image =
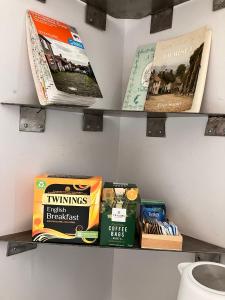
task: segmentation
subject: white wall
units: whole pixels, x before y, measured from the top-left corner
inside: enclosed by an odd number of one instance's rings
[[[225,39],[221,38],[224,34],[225,20],[225,10],[221,10],[214,12],[212,10],[212,0],[191,0],[175,7],[174,9],[173,24],[172,29],[167,30],[151,35],[149,33],[151,16],[138,20],[126,20],[125,23],[124,59],[123,82],[123,93],[125,92],[131,68],[132,62],[137,46],[159,41],[178,36],[179,35],[190,32],[206,25],[211,28],[213,33],[210,60],[207,80],[204,98],[202,108],[202,112],[219,113],[225,113],[225,92],[223,79],[225,75],[225,60],[224,55],[225,43]]]
[[[60,300],[64,299],[83,300],[91,299],[96,300],[111,300],[112,280],[113,250],[92,249],[66,246],[55,246],[48,245],[40,246],[35,250],[20,254],[14,257],[5,258],[5,247],[1,245],[0,250],[0,300],[37,300],[41,299],[46,300],[51,299]]]
[[[161,253],[157,252],[116,250],[114,255],[113,287],[112,300],[131,300],[144,299],[167,300],[176,300],[180,277],[177,266],[180,262],[184,262],[193,261],[193,255],[189,254]]]
[[[96,133],[82,132],[82,115],[78,114],[59,111],[47,111],[46,133],[40,134],[18,132],[19,108],[0,105],[0,135],[1,139],[0,156],[0,188],[1,192],[0,205],[0,235],[26,230],[31,228],[33,194],[33,176],[46,172],[53,173],[102,175],[105,180],[114,180],[116,173],[116,167],[118,151],[119,127],[119,119],[108,118],[104,119],[104,132]],[[0,0],[1,7],[0,16],[1,23],[0,32],[2,39],[0,54],[0,97],[2,101],[33,103],[37,100],[27,54],[25,36],[25,10],[29,8],[68,22],[76,26],[83,39],[104,95],[104,106],[110,108],[116,107],[121,100],[123,31],[121,29],[122,22],[109,18],[107,22],[107,32],[98,31],[84,23],[85,5],[75,0],[48,0],[46,5],[34,0]],[[105,300],[111,300],[113,251],[56,246],[40,247],[36,250],[6,259],[6,244],[0,243],[0,300],[44,299],[68,299],[84,300],[88,299]],[[105,80],[110,69],[110,80]]]
[[[124,118],[121,122],[121,127],[120,138],[124,141],[120,145],[120,167],[119,172],[121,180],[126,182],[127,180],[135,182],[139,185],[142,197],[165,200],[167,204],[169,216],[178,224],[182,232],[188,235],[225,247],[225,221],[221,214],[225,207],[224,171],[225,163],[224,159],[225,145],[224,138],[204,137],[204,129],[206,125],[206,118],[169,118],[166,123],[166,127],[167,135],[166,139],[158,138],[153,139],[145,137],[146,120],[134,120],[130,118]]]
[[[5,107],[0,107],[0,132],[1,140],[0,155],[1,159],[0,166],[0,184],[1,196],[0,203],[1,207],[0,214],[0,235],[26,230],[31,228],[33,194],[33,179],[35,175],[45,172],[53,174],[57,173],[74,174],[102,175],[104,179],[111,180],[115,179],[118,144],[118,120],[111,118],[104,120],[104,133],[90,133],[81,131],[82,116],[78,114],[56,111],[48,111],[46,132],[42,134],[26,133],[18,132],[19,109],[15,107]],[[68,299],[84,300],[89,299],[92,292],[95,294],[91,298],[98,300],[111,300],[113,251],[100,251],[96,249],[88,249],[58,246],[41,246],[36,250],[10,258],[6,258],[6,243],[0,243],[0,300],[6,300],[39,299],[48,300],[51,293],[52,299]],[[103,283],[106,289],[100,288]]]
[[[32,103],[37,99],[29,64],[27,52],[25,22],[25,13],[27,9],[31,9],[57,19],[63,21],[76,27],[84,43],[85,47],[104,97],[96,107],[116,109],[121,108],[121,102],[122,66],[123,56],[121,55],[123,46],[123,27],[124,21],[115,19],[110,17],[107,18],[107,31],[99,31],[85,23],[85,4],[77,0],[67,0],[63,1],[55,0],[48,0],[46,5],[34,0],[12,0],[14,1],[0,0],[2,9],[0,13],[1,19],[0,34],[4,39],[4,43],[1,47],[1,55],[0,59],[1,65],[0,71],[1,83],[0,97],[2,101],[11,102]]]
[[[207,120],[205,116],[196,118],[169,118],[166,123],[167,139],[157,138],[149,138],[145,136],[146,128],[146,120],[141,118],[121,118],[120,129],[120,147],[118,165],[118,180],[125,182],[134,182],[139,185],[142,198],[161,199],[166,201],[170,218],[176,222],[185,234],[225,247],[225,221],[222,214],[225,208],[225,193],[224,176],[225,162],[224,158],[225,148],[225,139],[214,137],[204,137],[204,132]],[[225,91],[224,87],[225,69],[224,51],[225,47],[224,31],[225,25],[225,10],[212,13],[212,0],[193,0],[175,8],[173,22],[173,28],[153,35],[149,36],[150,17],[139,20],[126,20],[125,25],[123,93],[125,92],[136,48],[140,45],[176,36],[183,33],[188,32],[204,25],[209,25],[213,30],[213,36],[212,49],[206,88],[203,104],[203,111],[218,112],[225,112]],[[184,254],[170,254],[154,252],[140,253],[134,253],[127,251],[114,251],[113,300],[122,300],[151,299],[164,300],[175,299],[179,281],[179,275],[177,271],[177,264],[182,261],[190,261],[194,259],[192,255]]]
[[[107,180],[118,179],[138,183],[144,197],[165,199],[168,203],[169,213],[186,233],[225,246],[224,229],[224,221],[217,216],[224,210],[224,199],[223,177],[224,161],[223,156],[225,144],[223,138],[207,138],[203,136],[206,118],[169,119],[167,123],[167,139],[153,139],[145,137],[145,119],[123,118],[120,124],[119,118],[105,118],[104,133],[90,133],[81,131],[81,114],[56,111],[48,111],[45,134],[24,133],[18,132],[19,111],[17,107],[0,106],[0,135],[1,139],[0,156],[0,188],[1,192],[0,235],[31,228],[33,188],[33,177],[42,172],[58,173],[100,174]],[[102,300],[117,300],[137,299],[140,291],[145,297],[151,287],[150,297],[159,300],[174,300],[178,284],[177,262],[194,259],[192,255],[151,252],[141,252],[121,250],[115,251],[113,269],[113,251],[57,246],[43,246],[33,251],[9,258],[5,258],[6,244],[0,243],[0,299],[6,300],[39,299],[38,290],[43,300],[51,298],[85,300],[90,298]],[[107,32],[98,31],[84,23],[84,5],[74,0],[47,0],[46,6],[34,0],[0,0],[1,7],[5,7],[0,12],[0,34],[5,38],[0,50],[0,73],[1,81],[0,98],[6,101],[30,103],[37,101],[26,51],[24,18],[25,8],[31,8],[35,10],[76,25],[84,41],[104,96],[104,103],[106,108],[115,108],[120,106],[122,81],[124,90],[130,70],[134,53],[137,45],[150,41],[149,29],[150,17],[142,20],[122,21],[108,18]],[[206,91],[206,102],[210,107],[210,100],[215,99],[216,108],[223,107],[223,85],[220,80],[224,75],[222,51],[225,47],[224,42],[218,35],[222,34],[225,10],[211,14],[210,0],[194,0],[192,8],[187,4],[175,9],[175,18],[174,29],[153,35],[152,39],[168,37],[203,25],[203,14],[210,23],[215,22],[214,58],[210,65],[210,71]],[[179,21],[186,20],[186,12],[193,16],[191,24],[180,26]],[[161,273],[163,289],[157,294],[153,289],[157,284]],[[179,20],[178,9],[184,18]],[[195,15],[200,21],[194,21]],[[218,58],[215,51],[221,54]],[[120,149],[118,156],[119,137]],[[205,5],[200,7],[200,1]],[[121,54],[124,49],[124,59]],[[129,291],[124,290],[129,287]]]
[[[203,137],[207,118],[200,117],[196,118],[169,118],[166,124],[167,139],[145,137],[146,120],[140,119],[123,118],[121,121],[119,163],[118,173],[122,181],[130,181],[137,182],[141,189],[142,197],[163,199],[167,202],[169,215],[177,222],[182,231],[191,236],[225,247],[225,221],[217,215],[217,211],[223,211],[225,207],[225,194],[223,173],[225,162],[223,156],[225,149],[225,142],[223,138]],[[225,60],[223,54],[225,47],[225,39],[221,38],[221,28],[225,28],[225,10],[212,13],[212,0],[194,0],[175,7],[173,23],[173,29],[149,36],[150,17],[140,20],[127,20],[125,24],[126,30],[125,35],[124,52],[126,56],[124,60],[124,69],[123,84],[126,86],[135,50],[138,45],[167,38],[195,29],[206,24],[213,29],[212,51],[203,107],[214,111],[221,112],[225,110],[225,92],[223,78],[225,78]],[[135,40],[130,41],[135,35]]]

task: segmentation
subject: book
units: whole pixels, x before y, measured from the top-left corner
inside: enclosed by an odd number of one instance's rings
[[[150,44],[138,47],[135,56],[128,85],[125,96],[122,110],[128,110],[143,111],[144,109],[145,102],[148,89],[149,81],[151,72],[151,68],[154,56],[155,50],[155,44]]]
[[[212,32],[206,26],[193,32],[171,39],[165,41],[161,41],[157,43],[154,57],[145,106],[145,111],[152,112],[184,112],[199,113],[204,91],[209,59]]]
[[[76,29],[73,27],[64,23],[32,11],[28,11],[26,18],[27,41],[29,58],[34,81],[38,96],[41,105],[58,104],[85,106],[91,106],[102,97],[102,95],[90,62],[86,54],[83,43]]]

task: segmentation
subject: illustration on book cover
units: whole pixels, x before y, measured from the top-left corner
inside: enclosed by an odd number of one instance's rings
[[[191,110],[195,112],[199,112],[203,94],[209,54],[209,39],[206,38],[208,32],[205,27],[190,34],[188,34],[166,41],[162,41],[157,44],[149,84],[145,106],[145,111],[158,112],[178,112]]]

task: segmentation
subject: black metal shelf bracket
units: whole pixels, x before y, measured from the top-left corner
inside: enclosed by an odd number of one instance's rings
[[[25,242],[21,242],[9,241],[7,247],[7,251],[6,256],[10,256],[25,252],[32,250],[37,248],[37,244],[31,242],[29,243]]]
[[[94,113],[89,111],[85,112],[84,111],[83,118],[83,131],[100,132],[104,131],[103,130],[103,113],[102,111]]]
[[[195,261],[198,262],[203,261],[207,261],[211,262],[220,263],[221,261],[221,254],[211,253],[210,254],[206,253],[196,253],[195,257]]]
[[[43,132],[45,131],[46,111],[44,108],[37,108],[26,106],[20,106],[20,115],[19,126],[19,130],[25,132]]]
[[[86,3],[86,18],[85,16],[86,23],[98,29],[106,31],[107,13],[112,16],[117,10],[117,18],[126,18],[127,14],[132,16],[130,18],[136,18],[134,12],[133,13],[134,8],[132,5],[129,13],[129,8],[122,10],[121,4],[114,4],[113,4],[112,0],[109,4],[106,0],[102,5],[101,1],[97,1],[80,0]],[[182,0],[164,1],[164,5],[158,5],[156,0],[155,0],[150,3],[152,3],[152,9],[148,13],[153,16],[151,18],[151,23],[150,34],[155,33],[172,28],[173,18],[173,7],[191,0]],[[213,0],[213,11],[216,11],[225,8],[225,0]],[[137,10],[136,14],[142,17],[147,15],[143,11],[145,3],[143,0],[143,7],[141,11],[139,11],[141,5],[137,6]],[[47,0],[36,0],[45,4]],[[119,7],[116,11],[116,5]],[[122,5],[122,7],[126,7],[126,5]]]
[[[152,15],[151,19],[151,23],[150,32],[151,34],[155,33],[172,28],[173,18],[173,7],[172,7],[165,10],[159,12]]]
[[[223,116],[209,116],[205,132],[205,136],[221,136],[225,137],[225,117]]]
[[[225,8],[225,0],[213,0],[213,11],[215,11]]]
[[[107,14],[101,10],[91,5],[87,4],[86,7],[86,23],[98,29],[105,31],[106,29],[106,24]]]
[[[166,137],[166,125],[165,127],[167,117],[157,118],[147,117],[147,123],[146,136],[149,137]]]

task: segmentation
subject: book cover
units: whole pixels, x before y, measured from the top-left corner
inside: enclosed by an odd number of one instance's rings
[[[157,43],[149,84],[145,106],[145,110],[151,112],[194,112],[196,113],[200,111],[201,104],[203,96],[205,83],[207,72],[211,40],[211,32],[206,26],[193,32],[165,41],[161,41]]]
[[[148,45],[142,46],[137,49],[135,56],[127,89],[124,100],[123,106],[123,110],[130,110],[143,111],[147,94],[152,63],[154,57],[155,49],[156,44],[150,44]]]
[[[102,98],[101,92],[89,60],[85,52],[83,43],[76,29],[75,28],[64,23],[42,15],[32,11],[28,12],[32,20],[38,33],[41,45],[43,50],[57,90],[68,94],[89,97]]]

